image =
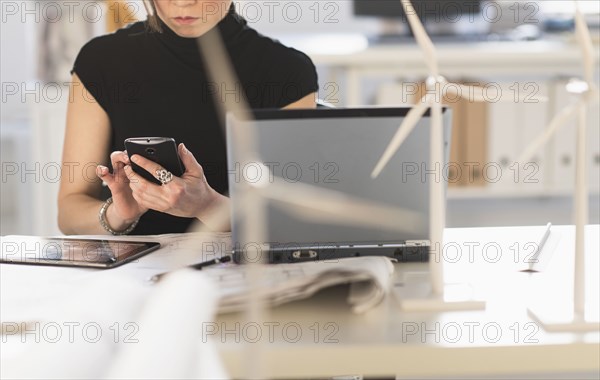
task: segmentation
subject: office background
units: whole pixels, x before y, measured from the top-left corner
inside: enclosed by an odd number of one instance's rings
[[[534,165],[517,171],[509,166],[529,140],[544,128],[552,116],[571,100],[563,88],[569,78],[581,72],[581,60],[570,29],[572,1],[547,1],[533,2],[497,1],[487,3],[487,10],[501,9],[502,16],[489,14],[487,20],[480,16],[466,17],[446,25],[444,31],[462,34],[490,34],[513,41],[469,43],[457,41],[438,44],[443,68],[452,67],[451,79],[498,85],[506,93],[536,94],[540,102],[505,101],[488,104],[456,104],[454,157],[466,162],[477,162],[479,167],[500,168],[503,174],[500,180],[490,179],[477,172],[473,181],[456,181],[448,191],[448,227],[512,225],[571,224],[574,165],[574,122],[565,128],[535,159]],[[56,196],[58,188],[62,139],[68,93],[67,85],[71,64],[80,47],[89,39],[115,27],[114,20],[126,23],[128,10],[137,18],[145,18],[141,0],[115,5],[113,1],[86,1],[80,2],[2,2],[1,47],[2,105],[0,134],[2,169],[0,234],[56,234]],[[318,66],[321,88],[319,96],[337,106],[412,104],[418,95],[404,96],[423,81],[426,71],[416,47],[405,40],[372,43],[371,37],[395,30],[405,32],[405,26],[376,18],[355,16],[352,0],[275,2],[245,0],[236,2],[238,10],[258,31],[305,51]],[[600,122],[598,107],[594,107],[589,123],[590,223],[599,223],[600,156],[598,126]],[[500,74],[473,69],[487,54],[499,54],[497,50],[508,51],[502,57],[507,61]],[[582,1],[594,38],[598,42],[598,4],[594,1]],[[528,54],[537,53],[557,63],[545,70],[527,64]],[[553,28],[555,32],[542,34],[546,28]]]

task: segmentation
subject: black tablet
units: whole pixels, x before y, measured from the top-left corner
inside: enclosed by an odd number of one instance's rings
[[[2,253],[0,257],[0,263],[59,266],[103,268],[113,268],[136,259],[153,251],[160,247],[160,243],[156,242],[133,241],[94,239],[70,238],[50,238],[19,236],[7,236],[2,238]]]

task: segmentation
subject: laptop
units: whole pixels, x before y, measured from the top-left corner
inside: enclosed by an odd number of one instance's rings
[[[369,203],[406,211],[415,217],[398,217],[383,221],[386,228],[377,228],[367,225],[332,223],[318,210],[311,210],[310,219],[291,211],[284,201],[266,200],[266,242],[260,242],[259,254],[266,254],[268,263],[289,263],[313,260],[330,260],[346,257],[369,256],[386,256],[402,262],[423,262],[429,259],[429,180],[441,180],[447,183],[447,164],[440,170],[432,170],[430,163],[430,115],[428,111],[413,130],[379,176],[373,180],[370,175],[410,108],[367,108],[291,110],[253,110],[253,121],[245,121],[231,113],[227,115],[227,145],[229,186],[231,199],[232,235],[234,246],[234,261],[241,262],[251,256],[256,257],[256,242],[244,241],[242,231],[242,203],[247,184],[262,181],[262,187],[275,183],[300,189],[307,186]],[[254,161],[245,163],[240,153],[247,145],[242,136],[247,123],[252,123],[256,148]],[[443,108],[445,151],[446,163],[449,156],[451,109]]]

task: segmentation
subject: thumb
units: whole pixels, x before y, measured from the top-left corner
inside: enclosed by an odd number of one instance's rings
[[[109,170],[106,166],[98,165],[96,169],[96,173],[99,178],[104,182],[113,193],[117,191],[119,187],[123,184],[127,184],[128,180],[126,176],[122,178],[118,176],[117,172],[111,174]]]
[[[191,152],[187,149],[182,142],[179,146],[179,155],[183,164],[185,168],[185,173],[198,177],[204,176],[203,168],[197,161]]]

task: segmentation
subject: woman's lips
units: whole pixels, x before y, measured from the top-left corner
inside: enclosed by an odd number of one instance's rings
[[[174,20],[178,23],[183,25],[187,25],[192,23],[199,19],[196,17],[189,17],[185,16],[187,17],[175,17]]]

